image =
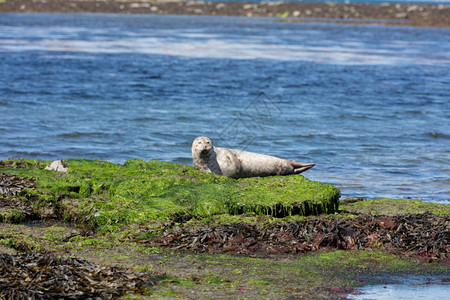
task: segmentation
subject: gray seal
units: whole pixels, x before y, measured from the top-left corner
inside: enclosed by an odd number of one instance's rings
[[[241,150],[223,148],[219,147],[214,147],[210,139],[202,136],[197,138],[193,141],[192,148],[193,164],[196,169],[201,171],[214,173],[219,175],[223,175],[232,178],[261,177],[279,175],[285,175],[298,174],[311,168],[316,164],[312,163],[303,163],[292,160],[288,160],[272,156],[254,153]]]

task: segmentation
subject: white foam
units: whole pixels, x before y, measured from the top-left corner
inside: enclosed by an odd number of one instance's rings
[[[246,35],[204,32],[200,29],[154,29],[135,33],[131,32],[119,32],[115,33],[107,30],[66,27],[57,28],[51,27],[40,27],[36,28],[0,26],[0,51],[34,51],[101,54],[121,54],[136,53],[140,54],[176,56],[195,58],[234,59],[238,60],[247,59],[263,59],[283,61],[304,61],[325,64],[354,65],[393,65],[416,64],[431,65],[436,64],[443,65],[450,64],[450,55],[443,50],[433,56],[428,53],[422,53],[424,48],[431,49],[433,45],[423,45],[427,42],[394,40],[374,45],[372,40],[365,38],[355,38],[339,39],[338,37],[330,38],[330,34],[323,33],[319,30],[294,30],[288,29],[271,31],[265,35]]]

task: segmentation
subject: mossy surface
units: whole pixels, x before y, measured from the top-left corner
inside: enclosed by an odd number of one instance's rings
[[[135,295],[144,299],[171,299],[175,298],[204,299],[218,298],[223,299],[271,299],[290,298],[323,299],[344,299],[346,295],[353,292],[355,287],[384,281],[400,275],[413,274],[424,276],[440,276],[448,274],[448,267],[432,263],[419,263],[413,259],[389,253],[374,251],[335,251],[305,255],[212,254],[177,251],[150,247],[129,237],[134,230],[90,235],[79,228],[69,228],[62,224],[56,224],[46,227],[36,227],[13,224],[4,224],[0,229],[0,254],[8,250],[20,252],[42,251],[68,257],[74,257],[105,266],[123,267],[142,272],[149,272],[160,280],[157,286],[151,287],[151,295]]]
[[[380,221],[371,215],[421,213],[428,212],[445,216],[449,215],[448,205],[439,205],[413,200],[380,199],[354,202],[344,201],[339,208],[339,214],[324,214],[317,216],[303,216],[302,214],[338,211],[339,190],[331,186],[310,181],[301,176],[235,179],[199,172],[189,166],[153,161],[131,160],[121,165],[101,161],[79,160],[64,161],[70,167],[67,174],[44,170],[49,162],[27,160],[0,162],[0,173],[35,179],[36,185],[31,188],[23,188],[13,196],[2,196],[5,205],[0,212],[0,253],[27,253],[39,251],[62,257],[75,257],[106,266],[129,268],[144,273],[149,272],[159,278],[159,284],[151,289],[151,295],[127,295],[124,299],[225,298],[271,299],[290,298],[329,299],[344,298],[357,287],[392,275],[415,274],[429,276],[448,275],[448,266],[431,263],[377,250],[331,250],[328,244],[311,254],[272,252],[238,252],[210,254],[164,248],[175,237],[174,245],[183,241],[174,235],[184,228],[180,235],[213,239],[213,229],[219,226],[224,233],[230,228],[260,230],[268,233],[262,236],[270,249],[295,242],[287,233],[298,224],[307,223],[311,229],[337,224],[346,228],[354,228],[343,221],[357,219],[364,213],[381,225]],[[232,243],[242,243],[241,251],[250,249],[249,239],[229,234]],[[307,242],[315,245],[322,240],[310,238]],[[382,218],[384,226],[391,226],[387,219]],[[340,234],[352,232],[343,230]]]
[[[450,214],[450,205],[426,202],[416,199],[399,199],[379,198],[381,199],[376,199],[355,201],[351,199],[347,199],[341,202],[340,206],[340,210],[352,213],[359,213],[377,215],[396,215],[415,214],[432,213],[436,215],[449,216]]]
[[[123,224],[136,223],[144,223],[150,220],[178,218],[202,218],[222,214],[238,214],[252,212],[262,215],[282,216],[332,213],[338,210],[339,190],[333,186],[309,180],[300,175],[241,179],[237,180],[197,171],[190,166],[158,161],[129,160],[123,165],[101,161],[77,159],[63,162],[70,167],[67,174],[45,170],[46,163],[28,160],[26,164],[20,164],[10,160],[0,172],[24,177],[33,177],[38,184],[34,190],[27,189],[22,198],[40,214],[53,208],[53,214],[62,214],[66,221],[76,221],[100,226],[103,230],[114,229]],[[16,164],[22,168],[4,168]]]

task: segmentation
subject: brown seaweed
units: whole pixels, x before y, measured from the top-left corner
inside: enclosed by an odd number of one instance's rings
[[[0,195],[5,196],[14,196],[20,193],[23,189],[27,188],[28,189],[32,189],[36,187],[36,182],[31,178],[26,178],[13,175],[9,175],[2,173],[0,173]]]
[[[401,253],[410,256],[422,257],[430,261],[441,260],[450,260],[450,218],[446,216],[438,216],[428,213],[423,214],[398,216],[382,216],[362,215],[349,219],[345,218],[325,219],[315,218],[289,223],[285,222],[261,225],[239,223],[235,224],[191,225],[174,223],[166,225],[161,233],[150,243],[160,246],[214,253],[220,252],[257,253],[304,253],[313,251],[337,249],[354,250],[372,249]]]
[[[149,274],[129,272],[111,267],[98,266],[76,258],[60,259],[41,253],[34,253],[25,255],[18,255],[0,254],[0,299],[96,299],[115,299],[129,292],[145,293],[147,288],[153,286],[157,281]]]

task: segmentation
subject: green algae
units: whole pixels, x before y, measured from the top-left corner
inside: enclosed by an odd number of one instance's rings
[[[0,246],[16,249],[21,252],[38,250],[83,259],[106,266],[126,266],[142,272],[150,271],[160,278],[158,285],[152,288],[150,298],[171,299],[175,296],[182,298],[250,298],[278,299],[290,296],[299,298],[318,299],[343,298],[355,287],[370,283],[376,283],[378,278],[384,278],[405,274],[419,274],[425,276],[448,274],[448,267],[432,263],[419,263],[413,259],[389,253],[374,251],[334,251],[304,255],[273,255],[249,254],[245,255],[193,253],[149,247],[130,238],[138,228],[111,233],[96,233],[92,235],[83,235],[81,230],[59,225],[54,225],[47,227],[32,227],[14,224],[6,224],[0,227]]]
[[[169,295],[182,298],[186,297],[191,298],[201,295],[208,297],[221,298],[275,299],[286,298],[329,299],[343,298],[356,287],[369,283],[375,283],[380,277],[385,278],[397,274],[445,274],[449,268],[438,266],[434,264],[418,264],[413,259],[399,257],[389,253],[362,251],[333,251],[301,256],[288,256],[268,258],[246,256],[197,254],[191,255],[166,253],[167,257],[164,261],[167,277],[158,284],[153,290],[153,297],[160,298],[165,298]],[[176,267],[183,267],[182,275],[177,272]]]
[[[383,198],[379,199],[375,199],[358,201],[354,201],[351,199],[341,200],[340,209],[352,213],[362,213],[376,215],[395,215],[418,214],[422,214],[428,212],[436,215],[449,216],[450,214],[450,205],[422,201],[417,199],[396,199]]]
[[[37,183],[37,188],[26,190],[23,200],[33,207],[37,214],[43,215],[43,210],[53,209],[53,213],[62,215],[65,220],[86,223],[99,226],[103,230],[114,230],[124,224],[137,223],[144,223],[150,220],[181,218],[202,218],[224,214],[239,214],[253,212],[259,215],[284,216],[289,215],[306,215],[336,212],[338,208],[339,190],[333,186],[309,180],[300,175],[259,178],[234,179],[198,171],[190,166],[158,161],[129,160],[123,165],[95,160],[74,159],[63,162],[70,167],[67,174],[45,170],[45,164],[40,161],[27,160],[24,164],[9,160],[1,171],[6,174],[34,178]],[[22,168],[11,168],[17,164]]]
[[[99,161],[68,160],[69,171],[66,175],[44,169],[46,164],[32,161],[27,163],[30,167],[1,167],[0,172],[25,177],[33,177],[37,183],[36,189],[27,189],[15,197],[34,210],[35,214],[73,222],[100,226],[96,231],[88,232],[71,224],[55,224],[51,226],[35,227],[13,224],[0,224],[0,252],[10,249],[21,252],[42,251],[86,259],[106,265],[130,266],[140,271],[151,271],[162,279],[149,296],[128,294],[125,298],[250,298],[278,299],[283,296],[314,299],[344,298],[354,288],[375,280],[380,276],[389,276],[393,274],[448,274],[448,268],[433,263],[421,264],[411,259],[388,253],[373,251],[335,251],[305,255],[266,256],[262,254],[236,255],[222,254],[218,255],[178,252],[155,247],[150,244],[164,223],[185,221],[182,216],[192,216],[191,225],[226,223],[270,224],[274,222],[293,222],[304,219],[353,217],[358,213],[385,214],[420,213],[428,211],[436,214],[449,215],[449,206],[410,200],[379,199],[340,204],[339,209],[348,213],[304,217],[301,213],[337,212],[339,191],[331,186],[310,181],[301,176],[254,178],[236,180],[197,171],[189,166],[153,161],[131,160],[122,165]],[[4,222],[12,222],[15,218],[10,217]]]
[[[15,223],[20,223],[24,221],[25,221],[25,217],[21,210],[16,208],[6,207],[5,208],[1,207],[0,208],[0,222]]]

